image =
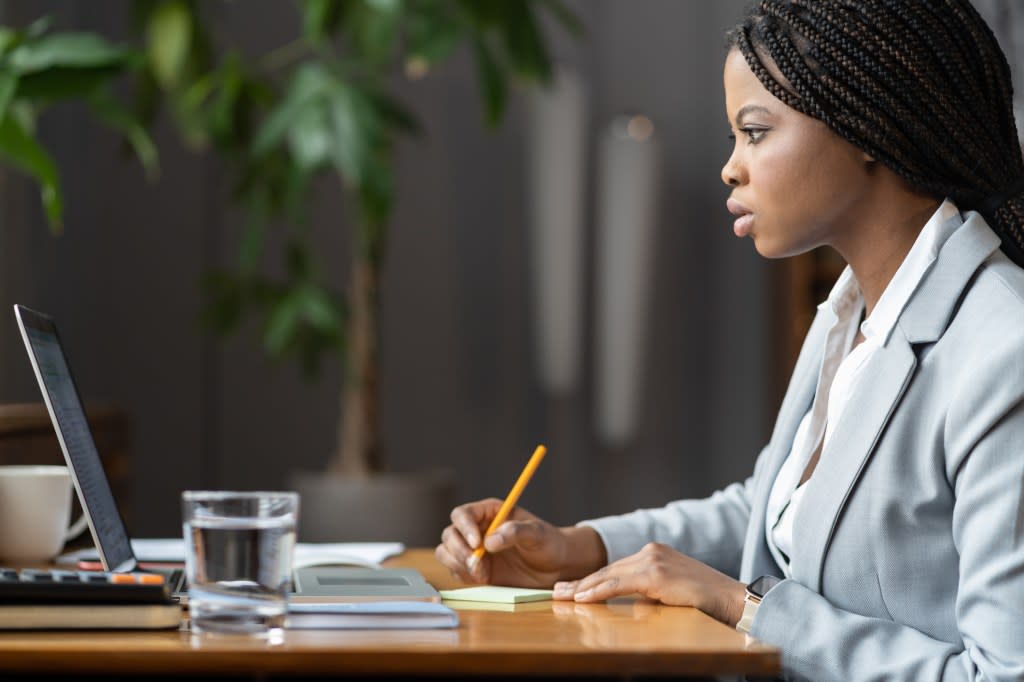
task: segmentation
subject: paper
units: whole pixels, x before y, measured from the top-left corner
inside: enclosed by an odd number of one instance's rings
[[[517,613],[526,612],[537,612],[541,611],[552,612],[552,601],[541,601],[518,603],[507,603],[449,600],[444,600],[444,605],[456,611],[470,611],[513,612]]]
[[[286,628],[293,629],[396,629],[451,628],[458,626],[459,618],[455,611],[441,604],[428,602],[358,602],[354,603],[289,603]]]
[[[293,564],[293,569],[321,565],[352,565],[373,568],[379,567],[384,560],[402,553],[405,549],[404,544],[397,542],[369,543],[297,543],[295,550]]]
[[[440,595],[445,600],[483,602],[513,604],[528,602],[547,601],[552,599],[552,590],[495,586],[477,586],[450,590],[441,590]]]
[[[372,542],[368,543],[297,543],[294,555],[294,569],[318,565],[352,565],[368,567],[377,567],[386,559],[401,553],[405,548],[403,544],[398,542]],[[159,563],[180,563],[185,561],[184,544],[182,539],[174,538],[164,539],[131,539],[132,549],[138,562]],[[56,559],[57,564],[76,564],[80,561],[99,561],[95,548],[88,548],[63,554]]]

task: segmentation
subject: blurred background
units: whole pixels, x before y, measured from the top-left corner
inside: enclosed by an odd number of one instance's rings
[[[725,31],[741,17],[742,1],[592,0],[566,3],[584,27],[577,38],[546,16],[540,25],[557,71],[572,92],[561,100],[539,99],[535,88],[513,87],[500,125],[486,127],[472,53],[463,47],[420,78],[396,73],[391,86],[424,130],[394,147],[394,201],[380,287],[380,428],[384,469],[399,472],[449,471],[455,502],[505,494],[536,443],[547,443],[551,452],[522,499],[523,505],[557,524],[702,495],[747,475],[767,438],[805,318],[840,265],[826,255],[797,263],[767,263],[733,234],[719,172],[730,150],[721,83]],[[39,394],[10,309],[16,302],[54,314],[86,404],[112,407],[125,418],[120,497],[135,536],[175,536],[180,526],[179,493],[188,488],[282,488],[295,470],[322,471],[337,446],[343,358],[328,352],[312,381],[292,361],[269,358],[258,322],[247,318],[236,335],[220,337],[201,326],[203,273],[235,263],[247,219],[230,197],[233,185],[219,156],[188,150],[163,111],[150,127],[160,158],[160,177],[150,182],[117,135],[91,121],[81,105],[57,106],[39,121],[38,135],[58,166],[64,190],[63,235],[51,235],[35,184],[0,165],[0,403],[39,402]],[[301,32],[302,17],[293,2],[202,2],[202,18],[219,45],[265,54]],[[0,25],[22,27],[43,15],[53,15],[55,29],[95,32],[118,44],[138,43],[130,2],[0,0]],[[332,286],[344,291],[350,275],[352,213],[338,180],[320,178],[308,205],[312,252]],[[1024,14],[1011,2],[978,2],[991,21],[1002,21],[1004,48],[1015,66],[1024,58]],[[640,123],[647,154],[616,150],[615,121]],[[564,242],[546,242],[551,213],[577,221]],[[607,232],[618,214],[640,216],[623,245]],[[553,175],[540,170],[572,153],[580,161]],[[570,140],[539,136],[538,129],[566,130]],[[270,229],[268,249],[284,238]],[[617,248],[628,266],[615,265]]]

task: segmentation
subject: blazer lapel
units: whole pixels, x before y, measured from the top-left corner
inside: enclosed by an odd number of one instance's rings
[[[819,591],[824,556],[840,512],[879,437],[905,390],[916,364],[916,357],[909,343],[896,328],[885,347],[877,351],[865,368],[845,412],[836,427],[807,486],[795,520],[799,541],[794,549],[791,565],[793,577],[814,591]]]
[[[769,445],[765,453],[766,461],[761,464],[763,471],[758,471],[751,503],[751,514],[745,539],[745,546],[741,563],[740,579],[749,582],[761,574],[781,574],[768,548],[765,535],[765,517],[767,502],[771,488],[779,469],[789,454],[795,434],[801,420],[810,407],[815,391],[823,353],[825,336],[836,319],[829,306],[823,306],[818,312],[805,339],[777,418]]]

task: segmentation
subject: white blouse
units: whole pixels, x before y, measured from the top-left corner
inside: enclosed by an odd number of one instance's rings
[[[790,560],[797,541],[794,537],[794,523],[804,491],[814,481],[813,477],[801,486],[799,482],[813,454],[821,443],[822,451],[819,462],[828,457],[843,456],[827,450],[829,439],[845,410],[863,369],[877,350],[884,347],[899,316],[920,282],[930,268],[943,244],[963,222],[956,206],[947,198],[928,221],[877,303],[869,318],[860,322],[865,307],[860,288],[849,266],[843,271],[826,300],[819,307],[819,311],[829,306],[837,319],[826,336],[825,348],[813,403],[798,427],[790,453],[775,479],[767,504],[766,532],[769,549],[786,577],[791,577]],[[858,328],[865,340],[851,350]]]

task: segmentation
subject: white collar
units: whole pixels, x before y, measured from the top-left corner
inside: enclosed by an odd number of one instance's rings
[[[901,313],[921,281],[930,268],[947,239],[964,223],[956,205],[946,198],[925,224],[907,255],[883,292],[871,314],[861,325],[860,330],[864,337],[879,346],[884,346]],[[846,266],[830,293],[827,300],[820,305],[819,310],[828,306],[840,320],[847,315],[851,305],[862,305],[862,299],[859,285],[853,275],[851,268]]]

